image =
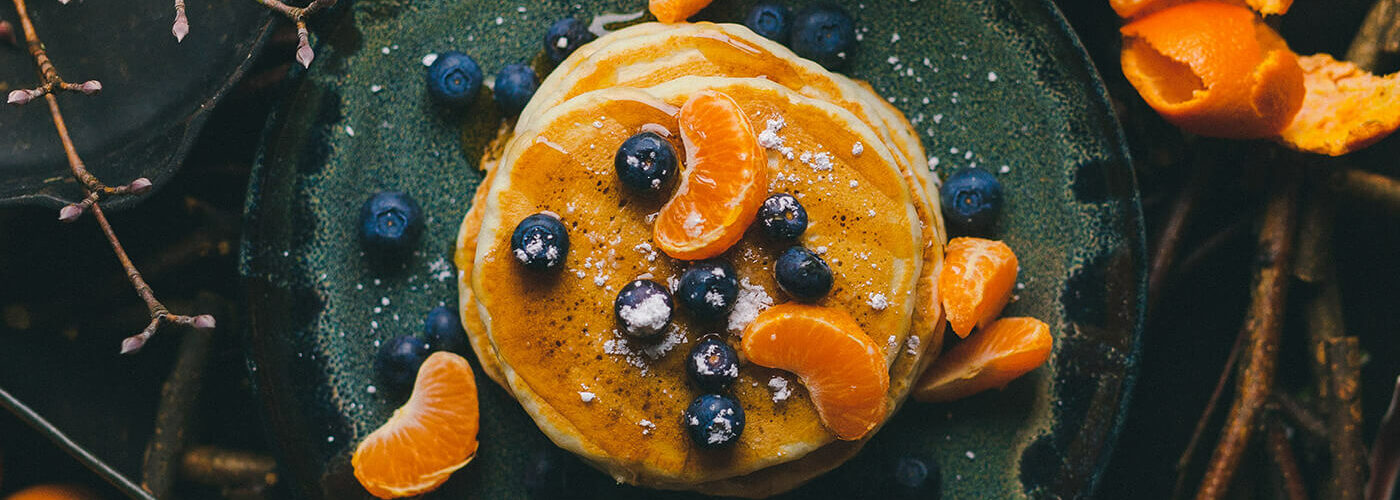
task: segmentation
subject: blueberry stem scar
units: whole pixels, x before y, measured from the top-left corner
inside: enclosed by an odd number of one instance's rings
[[[96,79],[79,84],[64,82],[48,55],[28,13],[25,0],[13,0],[23,31],[28,49],[36,64],[41,83],[37,88],[13,90],[7,98],[11,105],[23,105],[42,96],[47,103],[51,118],[64,150],[71,172],[85,193],[82,201],[64,206],[58,214],[61,222],[74,222],[85,212],[91,212],[116,255],[131,284],[148,309],[150,321],[141,332],[123,340],[120,351],[124,354],[138,351],[163,323],[207,329],[214,329],[215,319],[209,315],[188,316],[173,314],[157,298],[129,257],[99,205],[103,197],[142,194],[150,190],[152,182],[144,177],[133,180],[130,184],[114,187],[108,186],[88,171],[77,151],[62,115],[56,95],[60,91],[80,92],[87,95],[95,95],[101,91],[101,85]]]

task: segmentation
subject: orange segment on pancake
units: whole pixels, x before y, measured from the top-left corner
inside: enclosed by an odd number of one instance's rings
[[[684,21],[710,4],[712,0],[649,0],[649,11],[662,23],[676,23]]]
[[[1002,388],[1011,381],[1043,364],[1049,357],[1053,342],[1048,326],[1036,318],[1002,318],[975,333],[971,337],[955,346],[939,358],[920,379],[913,393],[916,400],[927,402],[945,402],[960,399],[993,388]]]
[[[1186,131],[1204,136],[1241,139],[1274,137],[1289,123],[1302,105],[1305,91],[1303,73],[1294,54],[1277,34],[1250,10],[1237,6],[1206,1],[1199,1],[1169,8],[1141,18],[1123,27],[1124,45],[1121,62],[1124,74],[1148,104],[1165,119]]]
[[[981,238],[962,237],[951,240],[946,249],[946,259],[938,280],[941,299],[951,326],[955,333],[964,338],[971,332],[974,326],[987,324],[996,318],[1009,300],[1016,279],[1018,267],[1017,257],[1005,243]]]
[[[1400,126],[1400,73],[1380,77],[1365,71],[1348,62],[1337,61],[1327,54],[1300,57],[1299,61],[1305,73],[1306,94],[1301,109],[1290,124],[1282,131],[1280,141],[1295,149],[1334,156],[1342,155],[1365,147],[1387,136]]]
[[[798,375],[809,393],[825,424],[842,440],[860,440],[883,421],[889,409],[884,397],[889,386],[889,375],[879,348],[851,317],[840,309],[792,303],[786,303],[768,309],[750,324],[743,334],[742,349],[748,361],[758,365],[786,370]]]
[[[436,352],[428,357],[420,366],[409,401],[394,412],[388,421],[361,441],[352,455],[353,474],[372,495],[386,499],[417,495],[436,489],[455,471],[472,460],[477,450],[478,412],[477,394],[473,372],[464,358],[449,352]]]
[[[678,116],[680,132],[686,151],[685,168],[681,182],[674,195],[662,208],[655,222],[654,235],[657,245],[671,257],[684,260],[701,260],[719,255],[740,239],[754,219],[765,196],[768,183],[766,159],[753,128],[733,98],[719,92],[703,91],[691,97],[682,107]]]
[[[1110,4],[1117,14],[1124,19],[1131,19],[1150,14],[1177,5],[1194,2],[1199,0],[1110,0]],[[1213,0],[1220,3],[1226,3],[1243,7],[1249,7],[1262,14],[1269,15],[1285,14],[1291,6],[1294,0]]]

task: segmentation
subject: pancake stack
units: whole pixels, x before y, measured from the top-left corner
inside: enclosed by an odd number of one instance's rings
[[[772,265],[786,245],[770,241],[753,229],[723,255],[742,278],[740,297],[725,323],[700,325],[680,314],[657,342],[642,342],[623,335],[613,316],[613,301],[624,284],[639,278],[674,285],[687,266],[655,248],[651,222],[666,199],[640,197],[624,189],[614,172],[613,157],[624,140],[642,131],[653,131],[680,144],[675,114],[688,97],[702,91],[720,91],[737,101],[767,152],[769,193],[793,193],[806,208],[811,222],[799,243],[821,255],[832,267],[836,285],[818,304],[846,310],[881,347],[890,370],[889,406],[897,409],[919,373],[939,352],[944,323],[935,287],[946,236],[921,145],[904,116],[864,83],[834,74],[737,24],[647,24],[616,31],[578,49],[546,78],[506,139],[498,142],[482,161],[487,174],[460,229],[456,255],[461,317],[485,373],[512,394],[554,442],[622,482],[658,488],[695,490],[710,494],[761,497],[786,491],[836,466],[856,453],[865,440],[840,441],[824,426],[800,381],[789,373],[745,363],[731,393],[744,407],[748,424],[736,444],[720,450],[700,449],[689,440],[679,420],[684,409],[700,392],[688,381],[684,365],[687,350],[703,335],[717,333],[736,347],[742,330],[763,308],[790,300],[775,284]],[[511,231],[520,220],[539,211],[559,216],[572,242],[560,273],[528,273],[510,256]]]

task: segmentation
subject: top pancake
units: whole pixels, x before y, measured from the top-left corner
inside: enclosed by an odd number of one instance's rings
[[[894,346],[882,345],[891,363],[908,334],[924,239],[904,180],[875,133],[848,112],[760,80],[685,78],[646,90],[606,89],[569,100],[541,115],[536,133],[517,135],[497,168],[485,202],[472,279],[481,315],[508,381],[519,399],[535,399],[557,415],[533,415],[550,436],[578,442],[577,450],[621,479],[660,485],[685,485],[739,475],[799,457],[833,440],[800,388],[786,402],[775,402],[767,384],[779,372],[744,364],[733,392],[748,414],[746,430],[732,449],[713,453],[699,452],[684,434],[679,416],[698,392],[688,384],[683,363],[688,344],[723,327],[696,325],[681,313],[660,345],[643,346],[617,333],[611,308],[618,289],[630,280],[649,275],[663,283],[680,276],[684,265],[650,249],[651,216],[663,201],[642,199],[625,191],[613,173],[612,156],[623,141],[646,127],[674,128],[674,109],[697,90],[714,88],[733,97],[753,123],[780,116],[789,124],[785,140],[800,151],[826,152],[831,163],[820,167],[770,154],[770,192],[793,192],[805,204],[812,222],[802,241],[808,248],[822,249],[836,276],[835,288],[821,303],[848,311],[874,339],[895,338]],[[525,273],[509,254],[509,235],[516,222],[540,210],[558,213],[570,231],[571,247],[562,272],[552,277]],[[786,301],[772,280],[772,261],[783,248],[751,234],[725,254],[748,287],[761,287],[763,295]],[[881,294],[889,303],[881,310],[870,305],[872,294]],[[852,155],[850,145],[862,141],[869,144],[860,155]],[[598,399],[583,403],[578,392],[591,391]]]

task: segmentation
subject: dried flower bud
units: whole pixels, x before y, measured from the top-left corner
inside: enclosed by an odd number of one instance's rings
[[[94,95],[100,93],[102,89],[102,84],[96,80],[90,80],[83,83],[79,86],[79,90],[86,95]]]
[[[152,183],[148,178],[143,177],[133,180],[129,185],[130,193],[137,195],[141,195],[149,191],[152,187]]]
[[[140,350],[144,345],[150,336],[148,333],[143,333],[129,337],[123,340],[121,346],[121,354],[129,354]]]
[[[23,105],[43,94],[37,91],[29,89],[16,89],[18,90],[11,91],[8,96],[8,104],[14,105],[16,106]]]
[[[182,42],[185,37],[189,32],[189,25],[184,10],[183,5],[177,5],[176,16],[172,28],[172,33],[177,40],[177,43]]]
[[[302,64],[304,68],[308,68],[314,58],[314,52],[309,43],[307,31],[303,28],[300,28],[298,34],[299,39],[298,48],[295,56],[298,63]]]
[[[216,323],[215,318],[211,315],[203,314],[194,317],[192,325],[194,328],[206,330],[215,328]]]
[[[60,210],[58,218],[60,222],[69,223],[77,220],[85,211],[83,206],[79,204],[70,204],[65,206]]]

